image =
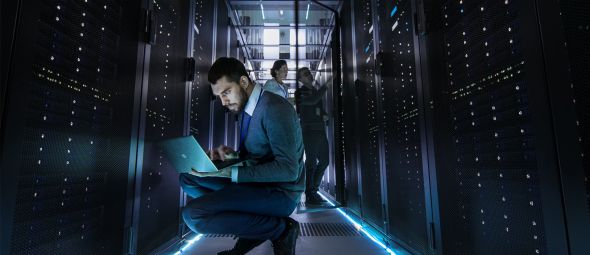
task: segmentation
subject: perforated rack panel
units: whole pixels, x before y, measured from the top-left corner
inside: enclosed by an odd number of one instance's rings
[[[382,119],[384,130],[384,140],[385,160],[388,196],[389,228],[389,233],[420,252],[426,253],[428,248],[428,236],[426,232],[426,220],[424,187],[419,116],[422,112],[418,107],[417,79],[414,46],[414,28],[411,1],[406,0],[396,1],[384,1],[378,0],[378,17],[380,21],[378,33],[380,37],[378,61],[383,92],[381,99],[383,103]]]
[[[70,254],[74,252],[89,251],[96,254],[114,254],[122,252],[125,203],[130,150],[132,98],[137,47],[137,38],[129,38],[128,29],[137,31],[137,2],[112,0],[80,1],[47,0],[23,2],[19,20],[22,33],[18,34],[8,98],[7,117],[2,166],[3,177],[7,170],[19,177],[9,180],[16,185],[16,198],[11,205],[3,204],[2,212],[9,207],[16,207],[12,214],[4,216],[12,220],[10,241],[10,254]]]
[[[446,179],[448,183],[439,184],[440,202],[450,208],[443,215],[442,229],[445,242],[445,253],[484,254],[492,251],[499,254],[529,254],[544,253],[546,249],[537,165],[537,158],[534,145],[535,136],[530,116],[528,90],[537,84],[529,84],[525,71],[526,62],[523,56],[523,48],[518,6],[515,1],[506,0],[498,3],[462,1],[447,1],[441,6],[442,10],[446,76],[444,97],[450,102],[451,133],[454,146],[445,149],[455,153],[454,163],[446,168],[438,167],[438,176]]]
[[[193,52],[193,57],[196,62],[196,72],[195,79],[191,87],[191,99],[190,132],[204,148],[208,148],[209,144],[210,120],[210,102],[212,98],[212,92],[207,77],[209,69],[212,63],[212,51],[213,15],[214,1],[196,0],[194,25]]]
[[[355,83],[356,94],[358,98],[358,104],[359,118],[356,124],[358,129],[357,139],[359,144],[361,168],[360,168],[362,179],[362,201],[361,205],[364,217],[371,222],[379,227],[383,227],[382,203],[381,198],[380,158],[379,153],[379,123],[377,109],[377,89],[375,81],[374,57],[373,46],[374,48],[373,35],[374,31],[372,21],[372,8],[370,0],[354,1],[355,23],[356,34],[355,35],[356,41],[357,75],[357,79]]]
[[[153,8],[156,19],[156,42],[151,47],[149,63],[149,74],[145,126],[145,142],[141,182],[141,199],[139,216],[137,252],[141,254],[146,254],[177,235],[179,226],[180,205],[180,190],[177,173],[156,143],[164,139],[182,136],[184,128],[184,105],[185,99],[184,60],[186,56],[186,43],[187,35],[183,23],[183,16],[187,16],[186,1],[176,0],[153,1]]]

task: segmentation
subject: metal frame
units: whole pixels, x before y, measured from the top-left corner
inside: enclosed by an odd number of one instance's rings
[[[217,15],[219,1],[214,1],[213,19],[213,23],[212,46],[212,50],[211,63],[214,63],[216,58],[217,52],[217,25],[218,13]],[[212,100],[208,103],[210,104],[209,113],[209,140],[208,149],[211,150],[216,145],[213,145],[213,140],[214,120],[215,102],[216,101]]]
[[[430,252],[433,253],[435,249],[435,237],[441,235],[436,235],[433,228],[434,224],[434,213],[439,210],[434,210],[433,197],[434,196],[432,187],[435,185],[430,178],[430,169],[429,158],[431,154],[430,147],[430,141],[431,137],[429,133],[427,124],[428,114],[426,99],[424,95],[424,89],[428,82],[427,74],[428,72],[427,65],[422,65],[421,56],[426,54],[422,53],[421,42],[421,31],[415,29],[413,34],[414,50],[414,61],[415,61],[417,96],[418,107],[421,111],[419,115],[419,124],[420,132],[422,161],[424,193],[426,224],[427,241],[428,241]],[[411,1],[411,9],[414,16],[414,27],[419,27],[425,22],[424,11],[424,6],[422,0]]]
[[[361,170],[360,152],[359,148],[360,144],[358,139],[356,139],[354,145],[355,143],[355,153],[354,162],[356,166],[357,180],[357,195],[359,203],[359,209],[358,214],[361,219],[363,218],[363,212],[362,207],[363,201],[362,196],[363,190]],[[356,39],[356,34],[355,11],[354,0],[350,0],[351,14],[352,43],[352,47],[353,53],[352,52],[353,62],[353,84],[358,80],[357,69]],[[355,121],[359,119],[358,107],[355,107],[354,113],[355,117]],[[354,129],[354,133],[357,134],[359,133],[359,128],[355,124]],[[358,105],[358,97],[354,100],[356,100]],[[356,210],[349,209],[353,212]]]
[[[436,89],[434,81],[441,80],[432,76],[431,69],[436,70],[443,70],[435,67],[430,63],[432,51],[437,52],[437,45],[439,34],[432,35],[423,29],[417,36],[414,32],[414,44],[416,59],[416,64],[418,92],[418,106],[421,111],[420,118],[421,134],[421,141],[422,163],[424,170],[423,174],[425,193],[425,199],[427,222],[427,230],[429,242],[429,247],[432,254],[442,255],[442,235],[438,191],[435,150],[435,139],[434,135],[435,131],[434,119],[437,115],[435,112],[433,94]],[[424,28],[429,20],[426,16],[428,6],[421,0],[411,6],[413,7],[418,23],[420,23]],[[415,27],[420,24],[414,24]]]
[[[142,63],[140,86],[136,88],[134,99],[135,97],[133,116],[138,119],[133,124],[135,128],[135,124],[138,128],[133,130],[137,133],[134,139],[137,139],[137,143],[135,169],[134,176],[135,182],[134,182],[132,223],[130,233],[130,246],[127,253],[131,255],[137,254],[138,234],[141,206],[141,187],[142,181],[144,148],[145,144],[144,137],[145,137],[146,117],[147,98],[149,79],[149,73],[151,54],[151,45],[146,42],[144,52],[144,59],[138,58],[138,68]],[[147,11],[153,10],[153,2],[142,0],[142,4],[141,6],[146,12],[144,19],[149,19]]]

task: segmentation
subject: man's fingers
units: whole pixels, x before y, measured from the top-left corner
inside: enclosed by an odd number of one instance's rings
[[[210,151],[210,155],[209,155],[212,161],[213,160],[218,160],[220,157],[218,152],[217,149],[214,149]]]
[[[193,168],[191,170],[191,174],[199,177],[207,177],[209,173],[205,172],[200,172]]]
[[[219,156],[219,159],[223,161],[224,159],[225,161],[225,152],[223,146],[219,146],[217,149],[217,152]]]

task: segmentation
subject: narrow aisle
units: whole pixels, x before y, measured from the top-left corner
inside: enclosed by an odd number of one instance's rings
[[[297,241],[297,245],[296,254],[301,254],[312,255],[316,254],[329,255],[350,255],[369,254],[374,255],[391,254],[372,241],[343,216],[338,210],[334,209],[313,212],[297,213],[297,210],[290,216],[300,222],[301,235]],[[227,235],[206,235],[182,253],[188,255],[215,255],[217,252],[232,248],[236,240],[232,237]],[[247,254],[249,255],[272,255],[273,253],[271,242],[267,241]],[[396,255],[402,255],[403,253],[396,251]],[[306,206],[303,202],[301,206]]]

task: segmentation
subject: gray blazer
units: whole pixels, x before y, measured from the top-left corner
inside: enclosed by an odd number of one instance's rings
[[[292,105],[276,94],[264,92],[260,97],[250,121],[248,134],[245,139],[244,145],[248,152],[247,157],[256,160],[256,164],[248,166],[239,166],[237,173],[237,183],[252,182],[265,183],[269,186],[275,187],[285,192],[293,200],[298,201],[305,188],[305,176],[303,156],[304,149],[301,129],[297,115]],[[241,114],[239,121],[241,124]]]

